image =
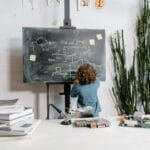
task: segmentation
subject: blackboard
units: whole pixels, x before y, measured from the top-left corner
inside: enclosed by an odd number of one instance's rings
[[[106,59],[105,58],[105,30],[93,29],[73,29],[39,28],[34,28],[24,27],[22,31],[23,31],[23,68],[24,82],[36,82],[61,83],[72,82],[75,78],[75,74],[79,66],[85,63],[88,63],[94,66],[97,71],[97,77],[104,82],[105,78],[105,74],[106,70],[105,63]]]

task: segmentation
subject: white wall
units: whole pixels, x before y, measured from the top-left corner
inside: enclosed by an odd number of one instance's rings
[[[17,97],[21,100],[18,102],[27,106],[32,106],[35,108],[36,116],[44,119],[46,114],[46,86],[42,84],[33,84],[23,83],[22,60],[22,26],[43,27],[58,27],[63,25],[64,13],[64,0],[59,0],[61,1],[60,5],[55,5],[53,2],[49,7],[47,4],[47,0],[32,0],[33,4],[33,10],[31,5],[30,0],[0,0],[0,67],[0,98],[10,98]],[[112,99],[110,95],[110,90],[112,86],[112,69],[111,52],[109,42],[109,38],[111,34],[118,30],[124,29],[126,49],[127,51],[128,62],[130,65],[132,57],[132,50],[136,47],[135,42],[135,30],[136,20],[140,10],[140,4],[142,0],[105,0],[105,5],[102,9],[98,9],[94,8],[94,0],[90,0],[90,6],[87,8],[81,8],[80,11],[77,11],[76,6],[76,0],[70,0],[71,8],[70,7],[71,14],[72,24],[78,28],[106,29],[106,81],[101,83],[101,86],[99,90],[99,99],[103,109],[102,114],[106,116],[110,115],[112,116],[116,114],[116,111]],[[64,96],[59,96],[59,93],[64,91],[62,85],[58,85],[52,86],[51,84],[50,89],[50,98],[52,103],[57,104],[58,107],[64,108]],[[53,20],[57,20],[57,25],[53,25]],[[51,117],[55,116],[52,112]]]

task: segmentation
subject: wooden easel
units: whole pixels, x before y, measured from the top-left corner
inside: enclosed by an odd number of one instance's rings
[[[64,0],[64,16],[65,16],[64,20],[63,24],[64,22],[64,26],[60,27],[60,29],[76,29],[76,27],[71,26],[70,11],[70,0]],[[60,93],[60,95],[65,95],[65,112],[68,112],[69,111],[70,103],[70,95],[71,87],[70,83],[64,83],[64,93]],[[50,106],[49,99],[49,84],[51,83],[46,83],[47,91],[47,119],[49,119]]]
[[[60,95],[64,95],[65,97],[65,112],[68,113],[69,112],[70,104],[70,97],[71,87],[70,83],[65,83],[64,86],[64,92],[62,93],[60,93]],[[50,109],[50,102],[49,93],[49,89],[50,83],[46,83],[47,98],[47,115],[46,119],[49,119]]]

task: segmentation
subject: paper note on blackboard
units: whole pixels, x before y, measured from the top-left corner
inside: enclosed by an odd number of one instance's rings
[[[90,45],[95,45],[95,40],[94,39],[90,39],[89,41]]]
[[[36,55],[31,54],[30,57],[30,61],[36,61]]]
[[[98,34],[96,35],[98,40],[101,40],[103,38],[101,34]]]

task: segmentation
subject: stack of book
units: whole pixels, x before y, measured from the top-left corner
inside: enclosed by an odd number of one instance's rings
[[[26,135],[32,132],[39,123],[40,122],[39,120],[35,120],[34,117],[33,109],[30,107],[26,107],[18,105],[17,104],[18,99],[11,99],[9,100],[0,100],[0,136],[11,136]]]

